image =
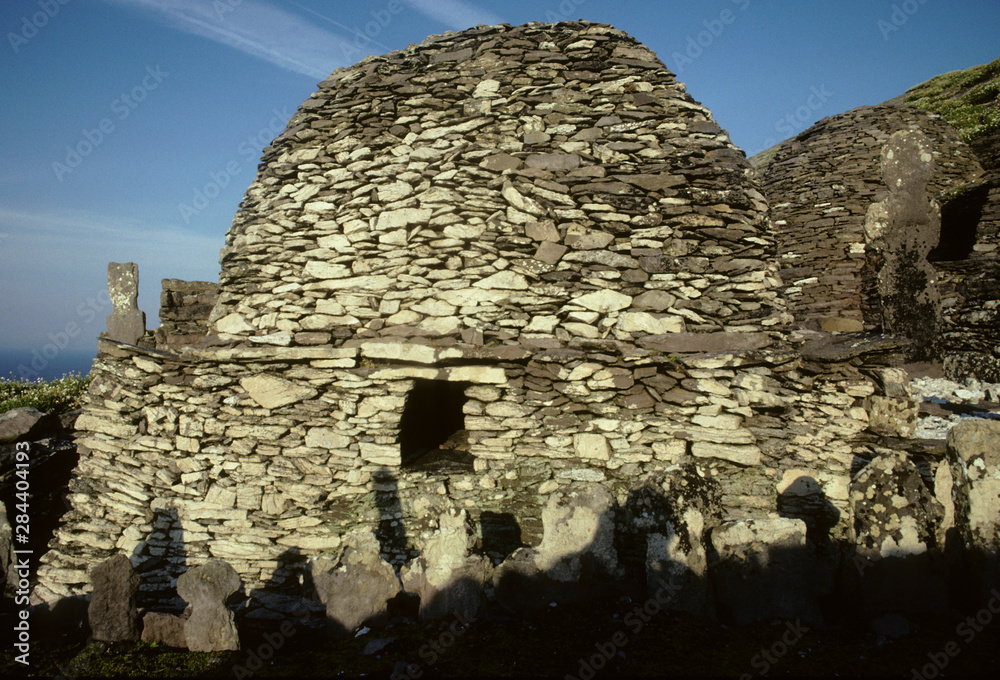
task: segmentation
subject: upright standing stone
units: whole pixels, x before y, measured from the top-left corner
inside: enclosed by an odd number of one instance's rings
[[[424,620],[444,617],[451,614],[467,619],[476,619],[485,603],[484,586],[492,571],[489,558],[481,555],[471,555],[470,551],[475,541],[475,529],[471,526],[466,511],[453,509],[441,514],[438,523],[438,531],[428,540],[422,555],[411,562],[400,571],[405,591],[416,593],[420,598],[419,617]]]
[[[576,602],[612,592],[624,574],[615,546],[615,515],[618,509],[616,499],[606,487],[596,483],[575,483],[552,493],[542,513],[543,537],[537,548],[520,548],[497,567],[494,577],[497,602],[502,606],[521,615],[530,614],[554,601],[564,603]]]
[[[371,531],[362,531],[345,538],[344,546],[336,560],[321,557],[312,563],[311,570],[314,583],[319,598],[326,606],[330,633],[335,634],[349,633],[362,624],[383,624],[387,617],[387,602],[401,592],[402,587],[393,567],[380,556],[379,542]]]
[[[138,266],[134,263],[117,263],[111,262],[108,266],[108,285],[110,298],[113,308],[112,313],[107,317],[108,335],[109,339],[135,345],[145,332],[145,314],[137,307],[138,287]]]
[[[685,464],[665,472],[655,473],[639,480],[629,491],[623,514],[625,525],[639,548],[645,543],[645,555],[635,555],[636,559],[645,557],[645,572],[648,597],[654,597],[661,592],[668,592],[670,597],[661,603],[666,609],[687,612],[714,619],[714,604],[707,570],[708,562],[704,541],[707,534],[721,522],[720,485],[716,480],[693,464]]]
[[[202,565],[191,568],[177,579],[177,593],[192,606],[191,616],[184,626],[184,634],[188,649],[192,651],[208,652],[240,649],[239,637],[233,613],[226,604],[227,598],[239,589],[241,581],[236,571],[223,560],[211,560]]]
[[[88,618],[94,640],[110,642],[139,640],[142,628],[136,604],[136,598],[141,579],[128,558],[123,554],[119,553],[94,567],[91,576],[93,592],[88,609]]]
[[[775,518],[729,521],[711,531],[711,542],[719,561],[711,567],[712,583],[720,613],[726,611],[730,613],[735,624],[742,625],[773,618],[792,618],[817,623],[823,621],[819,605],[819,590],[813,576],[817,570],[815,556],[806,541],[806,525],[802,519]]]
[[[913,340],[921,358],[927,356],[936,340],[941,316],[940,298],[936,285],[936,270],[927,260],[928,253],[939,243],[941,225],[940,206],[929,198],[927,184],[933,173],[932,145],[921,131],[900,131],[893,134],[882,150],[881,169],[890,195],[884,200],[870,206],[865,218],[865,234],[868,248],[876,253],[883,264],[876,277],[885,332],[903,335]]]
[[[886,453],[875,457],[851,482],[850,499],[855,531],[857,538],[856,555],[860,573],[863,606],[870,615],[879,616],[888,613],[941,613],[947,605],[947,583],[945,567],[939,544],[939,527],[944,515],[944,509],[926,486],[915,464],[902,454]]]
[[[966,586],[974,602],[987,600],[992,589],[1000,587],[1000,422],[988,420],[967,419],[955,425],[948,434],[949,457],[954,486],[955,513],[957,529],[965,548]]]

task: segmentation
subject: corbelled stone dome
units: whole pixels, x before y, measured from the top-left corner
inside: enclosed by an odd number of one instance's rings
[[[433,37],[423,43],[335,71],[300,108],[268,150],[228,233],[218,302],[211,318],[220,333],[275,345],[338,345],[355,338],[432,336],[446,345],[448,336],[472,344],[552,344],[552,339],[609,338],[628,342],[638,336],[680,331],[756,330],[784,319],[774,271],[774,242],[767,228],[766,203],[753,184],[745,156],[648,48],[607,24],[569,23],[482,27]]]

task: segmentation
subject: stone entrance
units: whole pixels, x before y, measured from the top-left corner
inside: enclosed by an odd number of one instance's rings
[[[468,469],[472,468],[472,457],[468,452],[468,448],[463,407],[467,400],[465,390],[472,383],[443,380],[416,379],[406,399],[399,425],[399,439],[402,467],[438,467],[442,462],[442,454],[446,453],[449,461],[458,464],[467,463]]]

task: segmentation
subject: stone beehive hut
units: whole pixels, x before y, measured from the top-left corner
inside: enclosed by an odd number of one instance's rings
[[[444,36],[337,71],[305,102],[266,153],[227,236],[219,285],[164,282],[165,325],[142,347],[102,338],[87,407],[79,420],[81,459],[68,496],[72,506],[39,570],[38,600],[86,592],[88,568],[113,552],[125,551],[142,570],[144,592],[167,591],[186,568],[215,556],[231,562],[252,594],[288,583],[301,560],[338,547],[345,532],[356,526],[378,527],[384,555],[398,565],[418,554],[442,509],[467,509],[477,525],[481,550],[498,557],[541,537],[541,507],[560,486],[576,482],[603,484],[623,504],[637,480],[688,465],[719,483],[718,517],[734,519],[789,513],[849,533],[848,480],[869,422],[866,399],[885,386],[859,370],[893,344],[797,346],[802,337],[790,337],[764,198],[755,187],[745,156],[648,48],[609,26],[587,23],[482,27]]]
[[[892,331],[884,326],[885,309],[875,282],[887,256],[866,239],[865,220],[870,207],[890,195],[880,164],[881,155],[892,134],[902,131],[923,133],[931,150],[933,172],[927,183],[927,191],[941,208],[940,235],[926,256],[933,264],[927,285],[940,297],[941,326],[936,351],[956,378],[975,373],[981,379],[995,379],[997,368],[990,355],[995,354],[997,290],[994,284],[998,228],[987,179],[976,155],[942,117],[913,107],[889,103],[871,107],[862,107],[821,121],[796,137],[783,142],[757,166],[758,174],[771,205],[788,308],[802,326],[833,331]],[[917,309],[916,300],[904,304]]]

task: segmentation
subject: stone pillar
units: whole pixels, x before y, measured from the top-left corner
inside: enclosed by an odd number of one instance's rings
[[[881,263],[876,282],[885,332],[905,336],[914,342],[915,358],[923,359],[932,357],[941,318],[940,300],[935,269],[927,260],[927,254],[938,244],[940,237],[940,205],[928,197],[927,184],[933,172],[933,159],[930,142],[921,131],[901,131],[893,134],[882,150],[881,170],[890,194],[886,199],[869,207],[865,220],[865,233],[868,250]]]
[[[145,333],[145,314],[137,307],[138,287],[138,266],[134,263],[118,263],[110,262],[108,266],[108,285],[110,298],[113,308],[112,313],[107,317],[108,339],[135,345]]]
[[[177,594],[191,605],[191,616],[184,625],[184,635],[187,648],[192,651],[209,652],[240,649],[239,636],[233,613],[227,605],[228,598],[240,588],[241,582],[238,574],[229,564],[222,560],[214,559],[188,570],[177,579]]]
[[[139,640],[142,629],[141,620],[138,613],[136,601],[140,583],[140,577],[133,567],[128,557],[119,553],[94,567],[91,576],[93,591],[88,610],[88,618],[94,640],[113,642]]]

